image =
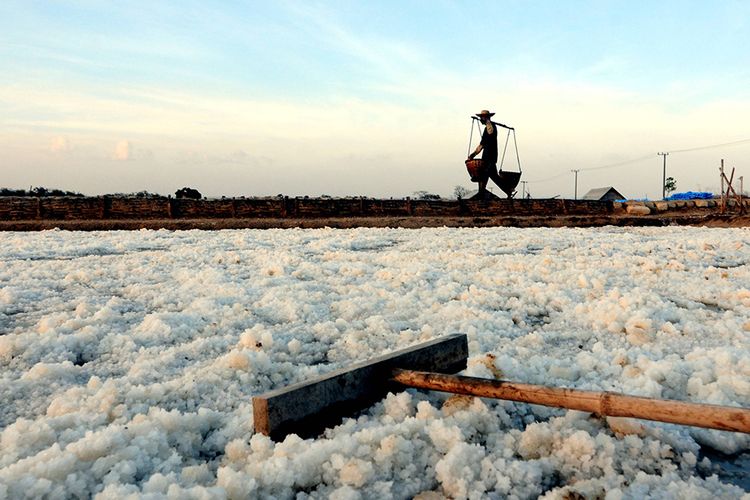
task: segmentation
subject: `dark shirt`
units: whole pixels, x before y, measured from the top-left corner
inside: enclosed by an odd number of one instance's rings
[[[482,158],[485,164],[490,164],[494,165],[497,163],[498,155],[497,127],[493,125],[491,127],[491,134],[486,126],[481,139],[482,151]]]

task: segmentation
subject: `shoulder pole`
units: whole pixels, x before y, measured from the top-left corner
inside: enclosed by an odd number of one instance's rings
[[[506,129],[511,130],[516,130],[512,127],[501,123],[495,122],[490,120],[493,124]],[[471,116],[472,120],[476,120],[479,121],[479,118],[475,116]]]

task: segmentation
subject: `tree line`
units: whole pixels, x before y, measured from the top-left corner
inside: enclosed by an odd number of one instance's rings
[[[31,187],[27,190],[1,187],[0,190],[0,196],[9,197],[86,197],[81,193],[54,188],[38,187]],[[114,193],[103,195],[107,197],[150,198],[168,198],[168,196],[149,192],[143,191],[128,193]],[[175,198],[199,199],[203,198],[202,194],[196,189],[188,187],[179,188],[175,193]]]

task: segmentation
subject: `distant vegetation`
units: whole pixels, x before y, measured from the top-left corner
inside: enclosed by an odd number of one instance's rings
[[[83,197],[84,195],[80,193],[42,187],[35,187],[28,190],[20,189],[0,188],[0,196],[34,197],[61,196]]]
[[[428,191],[421,190],[413,193],[415,198],[421,200],[440,200],[442,199],[440,195],[427,192]]]
[[[672,177],[667,177],[665,181],[665,190],[667,195],[677,190],[677,185],[676,180]]]
[[[139,198],[158,199],[162,199],[167,197],[157,193],[152,193],[145,190],[137,192],[129,193],[113,193],[104,195],[105,197],[120,198]]]
[[[456,185],[454,188],[453,195],[455,198],[459,200],[467,198],[472,194],[471,190],[465,187],[460,185]]]
[[[198,200],[202,198],[202,194],[196,189],[187,187],[183,187],[175,192],[175,197],[179,199],[181,198],[194,199]]]
[[[48,197],[61,196],[74,197],[86,197],[82,193],[42,187],[35,187],[28,190],[22,189],[0,188],[0,196],[13,197]],[[156,199],[163,199],[168,197],[164,195],[143,190],[143,191],[127,193],[118,192],[105,194],[104,197],[117,198],[133,198]],[[183,187],[175,192],[175,198],[199,199],[203,198],[202,194],[197,190],[189,187]]]
[[[13,197],[51,197],[55,196],[82,197],[87,196],[80,193],[58,189],[39,187],[35,187],[27,190],[23,189],[0,188],[0,196]],[[95,196],[115,198],[165,199],[171,196],[142,190],[142,191],[126,193],[122,192],[110,193]],[[192,199],[199,200],[204,198],[201,192],[191,187],[184,187],[179,189],[173,194],[176,199]],[[442,200],[442,196],[423,190],[413,192],[412,199],[425,200]],[[470,196],[472,191],[458,184],[453,191],[453,198],[464,199]],[[368,196],[342,196],[338,197],[325,194],[321,194],[319,199],[376,199]],[[295,198],[314,199],[314,196],[291,196]],[[251,199],[260,198],[268,198],[268,196],[247,196]],[[277,194],[276,198],[285,198],[285,194]],[[220,196],[223,200],[230,197]],[[237,198],[246,198],[244,195]]]

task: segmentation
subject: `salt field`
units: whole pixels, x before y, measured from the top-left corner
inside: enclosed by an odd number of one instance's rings
[[[78,232],[0,233],[0,498],[301,498],[606,498],[747,498],[750,435],[617,418],[600,418],[581,412],[409,390],[389,397],[313,440],[291,436],[278,443],[253,432],[251,396],[393,350],[457,331],[468,334],[470,355],[467,375],[750,408],[750,230],[697,228],[604,228],[590,229],[407,229]]]

